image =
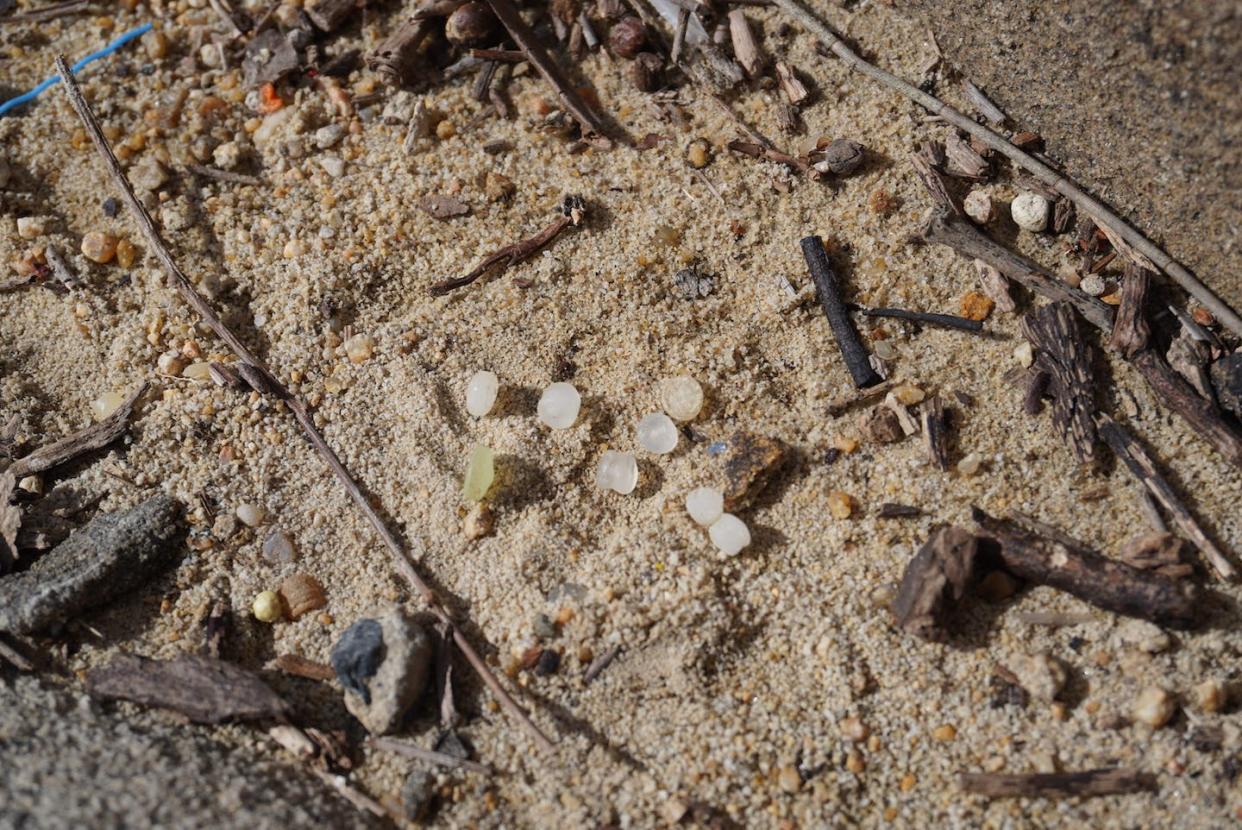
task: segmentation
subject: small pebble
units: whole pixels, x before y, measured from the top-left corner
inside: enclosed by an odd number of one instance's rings
[[[320,583],[312,576],[302,573],[295,573],[283,580],[277,591],[284,609],[288,610],[290,619],[296,620],[306,614],[327,606],[327,601]]]
[[[751,536],[749,530],[743,521],[734,515],[726,513],[720,516],[709,528],[709,536],[711,540],[721,553],[728,557],[735,556],[751,542]]]
[[[637,442],[644,449],[655,454],[667,454],[676,448],[680,434],[672,419],[663,413],[652,413],[642,417],[637,426]]]
[[[545,389],[537,405],[537,415],[540,421],[553,429],[567,429],[573,426],[578,417],[581,404],[581,396],[573,385],[565,382],[558,382],[552,384]]]
[[[676,421],[689,422],[699,415],[702,409],[704,398],[702,387],[695,379],[684,375],[666,379],[662,382],[660,390],[662,407],[667,414]]]
[[[260,593],[254,599],[252,608],[255,618],[263,622],[270,623],[278,621],[282,615],[282,606],[280,598],[276,592],[268,590]]]
[[[1089,274],[1081,280],[1079,286],[1082,291],[1090,296],[1097,297],[1104,294],[1107,287],[1104,278],[1098,274]]]
[[[973,190],[966,195],[963,204],[963,208],[968,217],[978,224],[985,225],[994,218],[994,209],[992,200],[989,194],[982,190]]]
[[[608,450],[603,453],[597,465],[596,482],[601,489],[611,490],[623,495],[627,495],[635,489],[638,478],[638,469],[636,459],[632,453]]]
[[[120,207],[119,203],[115,197],[108,197],[103,200],[101,207],[106,217],[113,218],[118,215]]]
[[[20,238],[25,239],[33,239],[43,235],[46,224],[44,217],[38,217],[29,216],[25,217],[19,217],[16,221],[17,232]]]
[[[494,514],[488,505],[484,502],[479,502],[468,512],[463,524],[463,531],[466,538],[473,541],[491,534],[494,529]]]
[[[345,341],[344,346],[345,353],[351,362],[357,364],[364,362],[373,355],[375,343],[373,338],[364,334],[357,334]]]
[[[265,517],[265,509],[261,506],[246,502],[238,505],[235,511],[237,518],[246,525],[253,528],[262,524]]]
[[[954,726],[950,724],[945,724],[935,729],[932,733],[932,737],[937,741],[946,742],[954,740],[957,734]]]
[[[1044,230],[1048,223],[1050,208],[1048,200],[1038,194],[1026,192],[1020,194],[1014,198],[1011,204],[1011,215],[1014,221],[1020,228],[1033,232],[1039,232]]]
[[[715,523],[723,514],[723,493],[718,489],[706,487],[698,487],[686,495],[685,506],[693,521],[702,526],[709,527]]]
[[[479,502],[485,497],[494,480],[494,463],[492,450],[488,446],[481,444],[476,444],[471,453],[463,483],[462,496],[468,502]]]
[[[99,231],[91,231],[84,235],[81,244],[81,253],[92,261],[101,264],[109,262],[115,255],[118,241],[116,237]]]
[[[883,360],[895,360],[898,356],[898,351],[894,345],[886,340],[880,340],[873,343],[873,351],[876,356]]]
[[[319,164],[328,175],[333,178],[339,178],[344,172],[344,161],[339,157],[332,155],[325,155],[318,159]]]
[[[976,453],[969,453],[958,462],[957,467],[958,472],[966,476],[973,476],[977,474],[981,468],[983,460],[982,456]]]
[[[837,519],[848,519],[853,514],[855,507],[854,499],[848,494],[839,490],[834,490],[829,493],[827,497],[828,507],[832,516]]]
[[[692,142],[687,152],[687,159],[691,166],[696,169],[700,169],[706,166],[710,160],[710,156],[707,142],[702,140],[697,140]]]
[[[917,387],[909,384],[904,384],[895,388],[892,393],[899,402],[906,406],[913,406],[921,402],[925,399],[926,395],[924,391]]]
[[[778,784],[783,791],[789,793],[797,793],[801,788],[802,784],[802,780],[795,766],[790,765],[781,768],[778,774]]]
[[[1166,689],[1156,686],[1149,686],[1143,690],[1135,700],[1131,712],[1132,716],[1135,720],[1156,728],[1164,726],[1173,716],[1176,706],[1174,698]]]
[[[315,133],[315,143],[318,148],[324,150],[328,149],[336,145],[345,134],[345,127],[341,124],[334,122],[318,129]]]
[[[161,354],[157,361],[157,370],[162,374],[169,376],[178,376],[188,363],[178,352],[166,352]]]
[[[1194,697],[1197,707],[1205,713],[1217,713],[1223,711],[1227,703],[1227,687],[1217,679],[1209,679],[1194,687]]]
[[[868,738],[870,731],[868,727],[857,717],[851,716],[840,720],[839,727],[842,735],[845,739],[855,743],[860,743]]]
[[[265,538],[262,545],[262,554],[267,561],[280,564],[293,562],[296,557],[295,551],[292,541],[288,535],[279,529],[274,529]]]
[[[1018,364],[1025,368],[1029,368],[1033,363],[1034,357],[1032,344],[1027,340],[1014,348],[1013,355]]]
[[[1063,665],[1055,658],[1043,652],[1029,655],[1021,655],[1010,663],[1009,668],[1017,678],[1020,685],[1035,699],[1051,703],[1059,695],[1067,680],[1067,674]]]
[[[967,319],[974,321],[983,321],[989,316],[995,305],[994,301],[985,295],[978,292],[970,291],[962,296],[960,304],[961,315]]]
[[[475,418],[481,418],[488,414],[494,406],[498,393],[498,378],[492,371],[478,371],[468,381],[466,392],[466,411]]]

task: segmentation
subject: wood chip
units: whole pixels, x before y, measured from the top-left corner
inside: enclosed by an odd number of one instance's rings
[[[1079,462],[1092,462],[1095,457],[1096,430],[1093,415],[1095,408],[1095,395],[1090,346],[1083,336],[1071,305],[1065,302],[1056,302],[1025,315],[1022,321],[1022,332],[1039,351],[1036,366],[1052,375],[1050,389],[1053,393],[1053,421],[1063,436],[1069,439]]]
[[[729,30],[736,59],[748,76],[753,79],[759,77],[764,71],[766,67],[766,58],[756,40],[742,9],[733,7],[728,13]]]
[[[984,181],[988,179],[991,173],[990,165],[983,157],[955,132],[951,132],[945,142],[946,163],[943,171],[951,176],[972,181]]]
[[[943,641],[949,636],[944,623],[953,607],[960,602],[973,575],[979,545],[974,535],[959,526],[939,527],[906,566],[894,606],[897,624],[907,632],[931,641]]]
[[[276,668],[285,673],[313,680],[326,681],[335,679],[335,673],[331,666],[295,654],[282,654],[275,658],[274,664]]]
[[[1146,347],[1150,339],[1151,330],[1146,318],[1146,304],[1152,275],[1150,271],[1130,265],[1126,270],[1122,283],[1121,300],[1114,321],[1109,345],[1128,359]]]
[[[949,448],[949,414],[940,397],[935,395],[922,402],[920,414],[922,427],[930,463],[939,470],[946,471],[950,470]]]
[[[231,663],[199,655],[184,655],[165,662],[122,653],[106,666],[90,670],[86,675],[87,692],[98,698],[127,700],[146,705],[171,709],[198,723],[213,724],[231,720],[250,720],[283,716],[287,710],[286,703],[255,675]]]
[[[728,450],[724,460],[724,470],[727,481],[724,497],[725,511],[734,511],[747,505],[765,488],[786,457],[785,446],[776,439],[742,430],[734,434],[728,441]]]
[[[789,63],[782,61],[777,61],[774,67],[782,90],[788,102],[795,107],[801,105],[806,102],[810,95],[807,88],[798,77],[796,70]]]

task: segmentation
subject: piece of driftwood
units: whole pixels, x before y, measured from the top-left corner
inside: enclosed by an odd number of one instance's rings
[[[335,673],[331,666],[299,655],[289,654],[281,654],[275,658],[274,663],[275,667],[285,673],[313,680],[328,681],[335,678]]]
[[[528,60],[555,91],[563,106],[578,122],[584,135],[593,133],[605,139],[607,132],[601,120],[590,108],[561,68],[549,55],[531,28],[522,17],[512,0],[486,0],[514,43],[526,54]]]
[[[950,469],[949,450],[949,412],[938,395],[934,395],[923,402],[921,406],[920,415],[922,429],[930,463],[939,470],[946,471]]]
[[[1078,209],[1094,218],[1095,222],[1109,234],[1122,240],[1137,254],[1154,262],[1153,271],[1156,266],[1199,300],[1224,326],[1242,336],[1242,317],[1193,274],[1131,226],[1104,204],[1084,191],[1061,173],[991,130],[919,88],[864,60],[799,0],[772,0],[775,5],[806,28],[849,67],[908,98],[1009,159],[1034,175],[1045,185],[1072,201]]]
[[[980,259],[996,268],[1008,278],[1053,301],[1069,301],[1086,320],[1102,330],[1111,334],[1114,316],[1110,306],[1061,281],[1037,263],[1002,246],[966,220],[950,214],[940,214],[933,217],[922,235],[928,241],[945,245],[972,259]],[[1163,405],[1180,416],[1230,463],[1242,468],[1242,431],[1228,421],[1218,407],[1198,394],[1155,350],[1148,348],[1137,353],[1131,360]]]
[[[1110,346],[1128,360],[1149,345],[1151,331],[1146,316],[1146,305],[1151,277],[1151,272],[1130,264],[1126,269],[1122,282],[1121,301],[1115,317],[1109,342]]]
[[[284,701],[254,674],[228,662],[204,656],[186,654],[165,662],[129,654],[120,654],[107,665],[90,670],[86,676],[86,689],[95,698],[124,700],[173,710],[198,723],[213,724],[231,720],[251,720],[283,717],[288,708]]]
[[[136,195],[63,56],[57,55],[56,65],[63,87],[152,251],[163,265],[172,285],[206,325],[222,340],[239,359],[240,365],[251,369],[249,381],[254,386],[253,376],[265,379],[258,385],[265,388],[291,412],[305,436],[383,543],[397,572],[421,597],[430,613],[452,630],[455,643],[471,667],[510,717],[527,731],[543,751],[552,752],[554,744],[511,697],[445,607],[438,594],[414,566],[420,555],[410,556],[401,542],[389,527],[323,436],[305,403],[282,385],[263,361],[224,323],[177,265],[145,207]]]
[[[417,71],[421,60],[420,47],[434,27],[434,21],[429,19],[410,19],[403,22],[366,57],[367,66],[378,75],[385,84],[397,88],[413,84],[417,78]]]
[[[943,641],[949,636],[944,624],[953,607],[961,601],[973,576],[978,552],[978,544],[975,535],[956,525],[936,529],[906,566],[893,608],[897,623],[903,630],[930,641]]]
[[[845,363],[856,387],[869,387],[879,383],[882,379],[871,366],[869,353],[862,343],[849,317],[847,306],[841,296],[837,278],[832,268],[821,238],[817,236],[807,236],[799,242],[811,276],[816,286],[818,299],[828,321]]]
[[[137,402],[147,388],[145,382],[133,392],[107,417],[70,435],[42,447],[17,460],[8,468],[8,472],[16,479],[50,470],[86,453],[103,448],[121,436],[126,430]]]
[[[1054,392],[1052,420],[1063,436],[1069,439],[1074,452],[1080,462],[1091,463],[1095,458],[1096,429],[1093,417],[1095,410],[1095,392],[1092,371],[1091,349],[1080,329],[1070,303],[1059,301],[1030,312],[1023,317],[1021,327],[1025,336],[1039,351],[1035,366],[1051,375],[1052,382],[1049,388]]]
[[[1174,580],[1150,572],[1142,571],[1083,547],[1067,545],[1064,540],[1048,538],[1009,520],[993,517],[976,507],[972,514],[984,535],[996,542],[998,559],[1002,567],[1013,575],[1032,583],[1062,590],[1100,608],[1124,615],[1144,619],[1172,628],[1187,629],[1196,624],[1199,599],[1198,585],[1185,580]]]
[[[1127,769],[1105,768],[1078,772],[1009,774],[991,773],[962,773],[959,780],[963,791],[989,798],[1016,797],[1049,798],[1082,798],[1152,791],[1157,789],[1156,775]]]
[[[1231,580],[1236,576],[1237,570],[1231,561],[1209,537],[1160,471],[1154,459],[1129,431],[1106,414],[1101,413],[1098,417],[1099,435],[1131,472],[1165,508],[1175,523],[1200,551],[1220,577],[1225,580]]]

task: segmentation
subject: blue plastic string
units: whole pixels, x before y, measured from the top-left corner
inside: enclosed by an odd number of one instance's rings
[[[71,71],[75,74],[90,63],[108,56],[128,43],[154,28],[151,23],[147,23],[137,28],[122,34],[102,49],[87,55],[73,65]],[[0,104],[0,116],[21,105],[34,100],[45,90],[59,81],[59,74],[48,78],[31,90]]]

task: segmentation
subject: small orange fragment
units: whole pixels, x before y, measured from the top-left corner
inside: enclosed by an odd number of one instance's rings
[[[269,82],[262,85],[259,90],[260,100],[259,109],[262,113],[266,114],[274,112],[282,108],[286,104],[277,93],[273,84]]]
[[[978,321],[985,320],[990,314],[994,306],[994,302],[986,296],[977,292],[971,291],[963,295],[961,301],[961,315],[969,320]]]

